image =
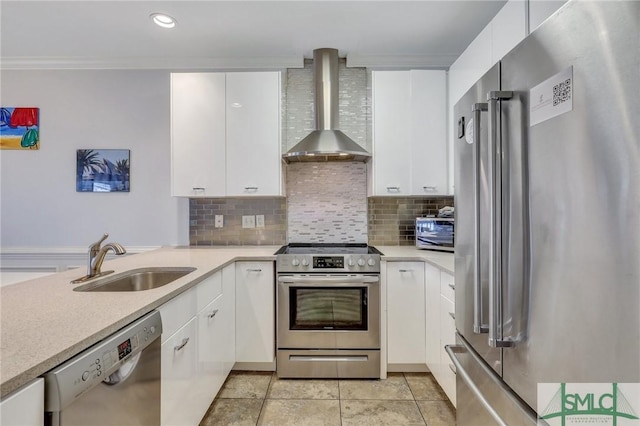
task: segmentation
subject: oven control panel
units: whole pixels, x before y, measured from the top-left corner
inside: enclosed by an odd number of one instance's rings
[[[380,271],[380,255],[374,254],[327,255],[282,254],[277,256],[276,265],[277,272],[350,272],[375,273]]]

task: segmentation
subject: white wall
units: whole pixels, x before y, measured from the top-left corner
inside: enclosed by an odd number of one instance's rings
[[[105,232],[110,234],[109,240],[136,247],[188,244],[188,200],[170,197],[170,88],[168,71],[79,70],[2,71],[0,75],[0,104],[5,107],[26,106],[40,108],[40,151],[0,150],[1,184],[0,188],[1,226],[0,244],[3,250],[13,247],[86,247]],[[130,193],[78,193],[75,189],[76,149],[107,148],[131,149]]]

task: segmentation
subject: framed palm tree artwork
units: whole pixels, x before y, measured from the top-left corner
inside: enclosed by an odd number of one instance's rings
[[[23,150],[35,150],[39,149],[39,108],[27,107],[0,107],[0,149]]]
[[[76,192],[130,192],[130,151],[125,149],[78,149],[76,160]]]

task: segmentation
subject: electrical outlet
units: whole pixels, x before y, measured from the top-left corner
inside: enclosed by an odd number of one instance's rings
[[[247,216],[242,216],[242,227],[245,228],[255,228],[255,216],[251,215],[245,215]]]
[[[257,228],[264,228],[265,226],[265,219],[264,215],[256,215],[255,218],[255,223]]]
[[[215,215],[214,226],[216,228],[222,228],[224,222],[223,215]]]

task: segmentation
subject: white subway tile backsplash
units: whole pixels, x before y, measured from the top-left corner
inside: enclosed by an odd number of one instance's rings
[[[287,190],[288,241],[295,243],[367,243],[367,205],[366,182],[366,167],[364,163],[352,162],[328,162],[326,163],[293,163],[288,165],[286,186]]]

